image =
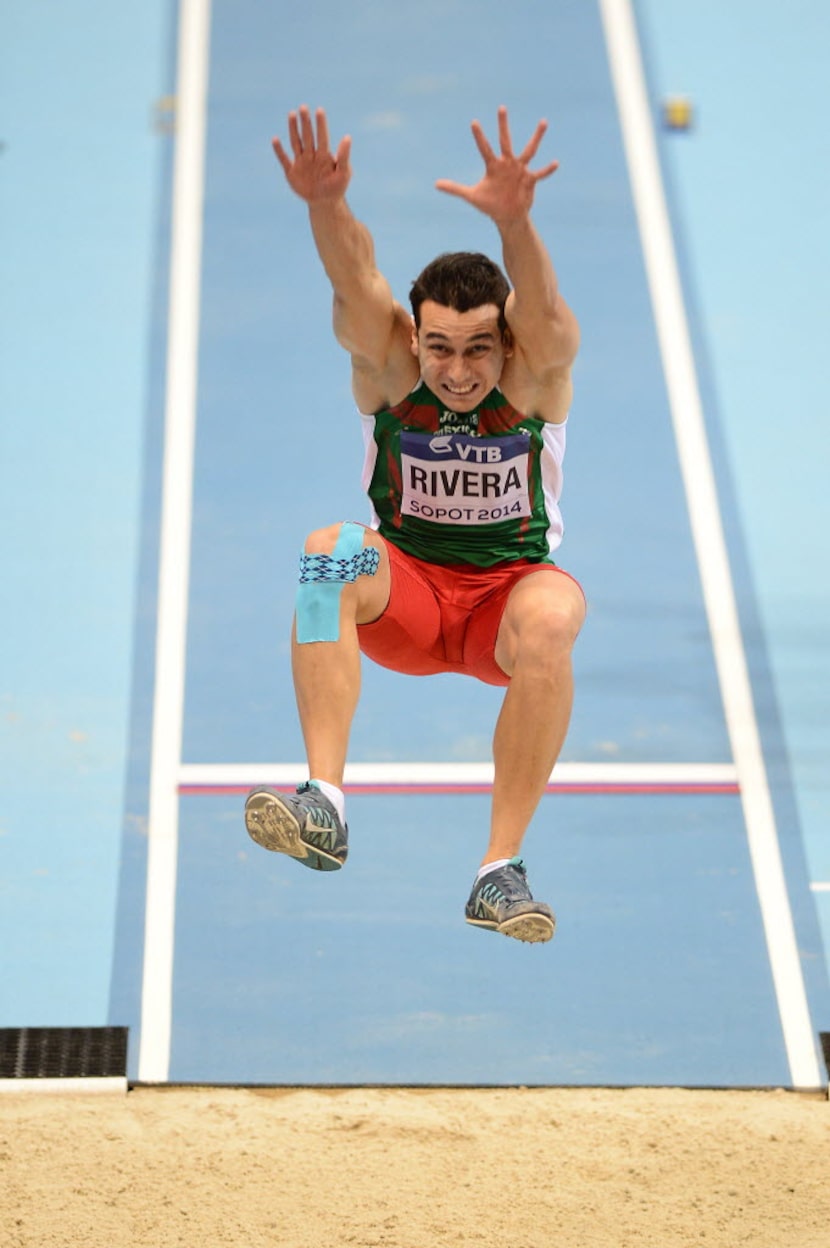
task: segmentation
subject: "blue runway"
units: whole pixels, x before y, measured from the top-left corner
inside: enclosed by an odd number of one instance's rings
[[[736,798],[551,796],[544,799],[530,853],[536,887],[555,900],[561,921],[551,954],[466,928],[460,915],[487,816],[487,798],[478,796],[386,798],[372,796],[349,799],[356,844],[342,877],[319,880],[257,850],[242,853],[236,835],[239,799],[191,796],[182,802],[179,911],[177,921],[171,1080],[238,1082],[283,1083],[753,1085],[788,1081],[786,1062],[773,1020],[776,1012]]]
[[[148,214],[135,228],[145,247],[143,311],[128,322],[146,353],[145,380],[134,382],[130,448],[103,448],[99,467],[131,482],[122,510],[116,628],[76,616],[87,647],[108,664],[107,706],[76,731],[108,735],[112,756],[83,791],[76,759],[51,765],[70,797],[65,834],[26,842],[33,763],[55,748],[17,729],[40,693],[8,685],[9,807],[0,854],[6,863],[7,931],[25,933],[3,975],[0,1025],[129,1024],[133,1079],[203,1083],[640,1084],[817,1086],[823,1079],[816,1039],[830,1017],[827,968],[826,736],[796,663],[827,676],[826,603],[810,572],[816,517],[805,518],[805,564],[769,544],[793,610],[815,622],[794,632],[763,547],[769,514],[752,481],[774,456],[746,460],[745,447],[777,426],[733,357],[758,321],[758,308],[724,309],[747,273],[726,288],[724,250],[698,182],[729,129],[721,82],[706,65],[703,25],[713,23],[725,50],[737,36],[707,4],[692,17],[675,5],[520,2],[508,17],[499,6],[399,13],[368,2],[346,10],[319,0],[290,15],[252,3],[186,3],[180,13],[176,140],[157,134],[143,175]],[[240,816],[247,783],[304,777],[287,653],[298,551],[308,529],[368,512],[359,487],[361,443],[344,356],[330,334],[330,301],[299,202],[284,187],[268,141],[299,102],[325,103],[334,132],[354,135],[352,205],[374,232],[380,265],[403,300],[412,276],[437,251],[465,247],[498,253],[491,225],[433,189],[435,177],[475,178],[478,158],[468,130],[473,115],[491,129],[498,103],[509,103],[514,134],[529,133],[540,114],[552,121],[546,144],[562,168],[539,192],[535,216],[584,331],[565,467],[565,540],[558,560],[584,583],[591,610],[576,652],[577,703],[562,761],[525,844],[535,891],[553,902],[560,925],[553,945],[532,949],[467,928],[462,911],[487,830],[486,772],[500,692],[453,676],[411,680],[368,665],[352,742],[349,811],[353,848],[343,875],[321,878],[249,843]],[[672,387],[683,344],[667,327],[665,267],[650,260],[659,225],[646,229],[648,143],[654,143],[666,203],[715,493],[708,503],[706,465],[684,446],[690,386]],[[659,99],[701,82],[700,125],[687,136],[659,131]],[[638,120],[625,35],[644,56],[647,136]],[[159,5],[148,56],[160,85],[173,73]],[[93,548],[89,603],[105,600],[111,558],[103,542]],[[817,449],[826,434],[818,426],[802,359],[800,409]],[[91,855],[82,827],[106,779],[108,798]],[[796,479],[816,462],[801,445],[789,486],[798,516],[809,504]],[[53,671],[47,691],[71,724],[79,706]],[[808,304],[800,333],[816,341],[823,309]],[[92,496],[100,529],[114,512],[102,488]],[[25,578],[27,564],[10,544],[3,560]],[[359,73],[343,49],[359,50],[373,74]],[[816,4],[803,6],[817,30],[826,20]],[[730,579],[718,581],[721,536]],[[725,54],[724,83],[738,71]]]

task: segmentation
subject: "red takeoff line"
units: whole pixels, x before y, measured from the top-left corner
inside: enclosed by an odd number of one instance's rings
[[[737,782],[568,782],[564,781],[546,785],[546,794],[617,795],[690,795],[697,794],[738,796],[741,789]],[[470,783],[347,783],[343,787],[345,793],[356,795],[380,796],[385,795],[468,795],[489,794],[492,790],[492,784]],[[182,783],[177,787],[180,796],[215,796],[246,795],[256,785],[226,784]],[[279,792],[294,793],[297,786],[277,783],[263,786]]]

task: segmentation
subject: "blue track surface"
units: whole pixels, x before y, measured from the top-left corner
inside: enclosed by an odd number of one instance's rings
[[[212,12],[192,542],[182,763],[265,765],[301,759],[287,650],[297,553],[306,530],[348,516],[367,517],[359,489],[360,433],[301,204],[284,189],[268,141],[297,103],[326,104],[334,131],[354,135],[352,206],[374,231],[380,264],[402,299],[413,275],[436,251],[458,247],[496,251],[490,224],[431,188],[436,177],[474,178],[478,162],[467,124],[507,102],[517,135],[547,115],[560,171],[540,192],[536,217],[584,331],[567,454],[563,562],[586,586],[591,614],[577,651],[577,701],[564,762],[726,765],[732,761],[599,9],[580,2],[433,9],[316,3],[296,12],[224,0]],[[736,795],[546,796],[525,845],[535,890],[555,905],[561,923],[553,946],[531,949],[466,928],[461,913],[487,830],[484,796],[351,796],[353,850],[343,876],[320,878],[247,842],[237,795],[181,797],[168,1078],[175,1081],[295,1083],[543,1083],[756,1085],[792,1083],[741,803]],[[0,334],[10,357],[4,370],[2,486],[16,519],[0,536],[11,643],[4,699],[3,938],[13,953],[0,976],[0,1025],[129,1023],[132,1075],[138,1074],[160,501],[172,141],[151,128],[154,105],[173,89],[168,6],[150,6],[128,26],[87,1],[97,40],[76,50],[111,106],[92,115],[79,72],[59,133],[93,135],[81,156],[50,170],[63,194],[67,247],[52,248],[56,207],[42,189],[49,100],[23,110],[33,66],[46,74],[50,53],[21,6],[15,6],[4,93],[12,122],[0,160],[11,184],[11,221],[29,269],[3,256]],[[768,88],[765,68],[780,35],[771,6],[751,4],[756,56],[735,59],[743,29],[713,5],[636,4],[654,118],[664,94],[689,91],[696,101],[696,129],[658,137],[736,594],[814,1034],[830,1025],[824,944],[830,939],[826,728],[819,711],[830,668],[826,578],[817,577],[825,501],[809,486],[826,446],[818,392],[828,284],[792,276],[830,268],[811,206],[827,196],[827,164],[804,156],[759,204],[753,183],[771,119],[809,154],[821,115]],[[499,692],[452,676],[414,681],[366,666],[351,761],[486,761]],[[811,90],[811,51],[828,32],[824,9],[812,2],[775,65]],[[66,333],[46,330],[28,273],[39,271],[51,302],[65,308]],[[760,252],[779,297],[770,313],[755,275]],[[797,408],[800,438],[784,440],[781,415]],[[133,180],[100,177],[101,151]],[[765,224],[746,237],[747,202]],[[38,172],[40,216],[26,169]],[[758,366],[779,350],[788,368]]]
[[[530,948],[467,928],[460,919],[487,816],[486,797],[351,798],[349,815],[359,836],[343,876],[320,878],[256,849],[239,852],[237,799],[184,798],[181,869],[184,880],[178,917],[172,1080],[239,1081],[288,1083],[589,1084],[763,1084],[789,1081],[780,1039],[770,1022],[775,1012],[737,799],[555,796],[544,799],[531,849],[535,886],[556,901],[561,926],[551,948]]]

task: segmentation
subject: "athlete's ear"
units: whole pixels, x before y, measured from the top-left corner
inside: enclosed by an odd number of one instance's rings
[[[513,355],[515,348],[514,338],[512,332],[509,327],[506,326],[502,333],[502,340],[504,352],[507,357],[509,357]]]
[[[410,317],[411,325],[411,333],[410,348],[413,355],[417,357],[419,348],[418,337],[418,329],[413,315]]]

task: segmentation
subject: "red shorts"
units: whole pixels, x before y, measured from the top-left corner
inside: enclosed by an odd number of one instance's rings
[[[508,686],[511,678],[495,662],[496,640],[507,598],[515,584],[529,574],[544,571],[550,574],[570,576],[556,565],[521,560],[486,568],[464,565],[441,566],[424,562],[386,542],[391,574],[390,598],[384,613],[375,621],[357,627],[360,650],[379,665],[407,675],[428,675],[446,672],[464,673],[491,685]]]

